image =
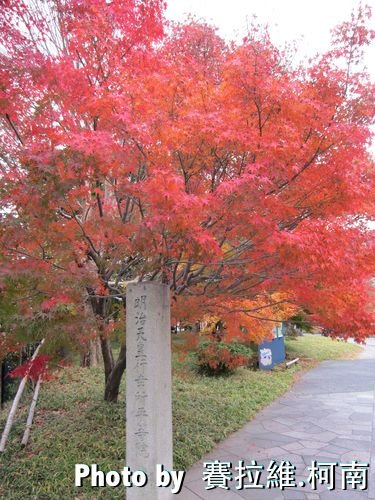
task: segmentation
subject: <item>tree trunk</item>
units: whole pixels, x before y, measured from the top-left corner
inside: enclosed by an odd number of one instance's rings
[[[100,342],[98,336],[95,340],[90,340],[87,346],[87,350],[81,354],[81,358],[80,365],[82,367],[95,367],[99,365],[100,359]]]
[[[105,382],[106,384],[108,380],[112,371],[113,371],[115,365],[111,346],[109,339],[101,335],[100,337],[100,341],[103,359],[104,364],[105,378]]]
[[[80,367],[84,368],[89,367],[90,367],[90,363],[89,352],[88,350],[82,353],[81,354],[80,363]]]
[[[92,342],[92,347],[90,347],[90,358],[91,366],[96,366],[100,363],[101,357],[100,352],[101,354],[101,349],[99,337],[96,337]]]
[[[101,298],[91,296],[91,304],[93,312],[96,316],[102,320],[101,326],[99,326],[99,337],[104,366],[105,380],[105,384],[104,401],[117,402],[118,398],[120,384],[122,376],[126,367],[126,347],[125,342],[121,347],[120,353],[116,362],[114,361],[112,349],[110,341],[104,331],[104,324],[108,315],[108,303]]]
[[[126,368],[126,344],[122,344],[120,352],[117,361],[109,375],[106,381],[104,397],[105,401],[113,402],[117,402],[118,398],[119,390],[122,376]]]

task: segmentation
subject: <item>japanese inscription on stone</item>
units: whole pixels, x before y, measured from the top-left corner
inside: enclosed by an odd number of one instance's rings
[[[149,381],[146,375],[148,362],[146,346],[147,340],[145,333],[147,318],[147,295],[142,295],[134,298],[135,323],[136,327],[136,348],[135,381],[137,390],[135,394],[136,408],[136,414],[135,445],[140,456],[145,458],[149,458],[149,415],[146,409],[146,401],[148,397],[146,390],[146,383]]]

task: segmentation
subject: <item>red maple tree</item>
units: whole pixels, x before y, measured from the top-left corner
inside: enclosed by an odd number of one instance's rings
[[[274,324],[299,307],[310,311],[312,320],[335,334],[363,339],[374,331],[368,283],[374,266],[373,235],[365,223],[374,216],[374,167],[369,148],[374,112],[374,86],[361,68],[362,51],[375,35],[366,26],[369,10],[362,8],[333,32],[331,51],[297,67],[291,65],[289,54],[273,45],[266,29],[254,26],[240,44],[226,44],[212,27],[190,20],[184,24],[168,25],[164,18],[164,3],[158,0],[38,0],[34,2],[3,0],[0,16],[0,106],[1,127],[0,171],[2,275],[2,294],[5,299],[10,288],[18,298],[10,321],[3,321],[3,346],[17,340],[14,323],[40,323],[52,343],[63,329],[73,341],[86,342],[95,334],[100,336],[106,376],[105,399],[116,400],[125,362],[125,341],[115,362],[109,338],[114,321],[123,321],[126,281],[133,279],[162,281],[170,284],[174,317],[191,322],[210,314],[219,316],[227,325],[227,335],[235,337],[244,332],[256,341],[266,336]]]

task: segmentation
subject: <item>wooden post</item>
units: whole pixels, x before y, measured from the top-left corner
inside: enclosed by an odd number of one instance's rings
[[[25,387],[28,378],[28,374],[26,374],[21,381],[19,386],[15,397],[11,406],[7,419],[1,438],[0,443],[0,452],[4,452],[7,439],[10,432],[18,405]],[[35,359],[38,353],[40,348],[44,342],[44,338],[42,340],[32,356],[31,361]]]
[[[34,392],[32,401],[30,407],[25,429],[21,444],[24,448],[26,446],[29,438],[30,431],[32,424],[36,405],[40,388],[41,382],[41,377],[39,376]]]

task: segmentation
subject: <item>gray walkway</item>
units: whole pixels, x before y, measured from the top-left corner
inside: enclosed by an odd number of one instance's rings
[[[278,500],[288,499],[295,500],[375,499],[375,435],[372,430],[375,423],[374,407],[375,403],[375,339],[369,339],[365,349],[358,359],[352,360],[324,362],[316,368],[305,374],[292,390],[259,413],[256,417],[242,429],[222,442],[186,474],[183,491],[176,497],[180,500],[216,499],[220,500],[263,499]],[[342,489],[341,474],[341,467],[335,467],[336,482],[334,490],[328,490],[327,485],[318,484],[315,491],[307,481],[312,460],[324,462],[350,463],[354,460],[370,463],[369,487],[366,491]],[[278,488],[258,489],[235,489],[239,484],[236,479],[239,460],[244,460],[245,465],[254,459],[265,466],[258,483],[266,484],[268,474],[267,469],[272,459],[277,461],[288,460],[296,467],[296,481],[297,487],[287,488],[283,491]],[[202,463],[216,461],[232,463],[233,479],[228,484],[230,490],[217,487],[207,491],[207,482],[202,480],[204,468]],[[250,484],[246,478],[245,484]],[[305,482],[305,487],[299,484]]]

